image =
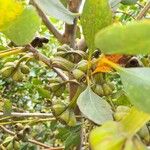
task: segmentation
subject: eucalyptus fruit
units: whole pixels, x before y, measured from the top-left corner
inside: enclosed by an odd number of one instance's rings
[[[64,124],[68,124],[70,115],[70,113],[68,109],[65,111],[60,115],[59,114],[59,118],[58,116],[60,122]]]
[[[25,74],[29,74],[30,70],[30,69],[27,65],[22,63],[21,65],[20,63],[20,68],[22,73]]]
[[[102,73],[96,73],[93,75],[93,79],[94,83],[99,84],[104,84],[105,83],[104,74]]]
[[[16,131],[21,131],[24,127],[21,123],[17,123],[14,127]]]
[[[13,145],[14,150],[19,150],[20,148],[20,143],[17,141],[15,141],[14,140]]]
[[[52,108],[52,111],[55,117],[56,115],[56,117],[63,113],[66,109],[66,105],[62,102],[58,102],[54,104],[53,103],[51,110]]]
[[[111,95],[113,93],[113,89],[108,85],[110,84],[105,83],[101,86],[103,87],[104,95],[107,96]]]
[[[102,85],[98,84],[96,84],[94,89],[93,90],[96,94],[100,96],[104,96],[105,95],[104,92]]]
[[[21,82],[22,81],[24,76],[19,67],[13,75],[12,74],[12,78],[14,81]]]
[[[80,81],[85,77],[85,73],[82,71],[78,69],[74,69],[72,72],[73,75],[76,80]]]
[[[86,73],[88,69],[88,61],[86,60],[82,60],[77,64],[76,68]]]
[[[6,149],[8,150],[12,150],[13,148],[13,141],[12,141],[7,145]]]
[[[66,110],[58,117],[60,122],[69,126],[75,126],[76,124],[76,118],[74,113],[72,109],[69,108]]]
[[[116,121],[120,121],[129,113],[130,109],[129,107],[125,106],[118,106],[115,113],[114,114],[114,118]]]
[[[11,66],[7,66],[9,67],[3,67],[5,68],[1,69],[0,74],[1,74],[3,78],[7,78],[10,77],[13,72],[15,68]]]
[[[143,141],[144,139],[144,141],[147,145],[150,141],[150,135],[148,127],[146,125],[142,127],[138,132],[138,134]]]

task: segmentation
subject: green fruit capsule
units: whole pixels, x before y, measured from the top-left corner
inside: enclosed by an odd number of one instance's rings
[[[66,108],[66,105],[62,102],[58,102],[52,106],[52,111],[54,115],[54,116],[58,116],[64,112]]]
[[[29,74],[30,70],[30,69],[27,65],[23,64],[21,64],[20,67],[22,73],[25,74]]]
[[[23,74],[20,69],[16,69],[18,70],[13,74],[12,78],[14,81],[21,82],[23,79]]]
[[[59,117],[59,121],[64,124],[68,124],[70,116],[70,114],[69,110],[66,110],[66,111],[62,113]]]
[[[102,73],[97,73],[93,75],[94,81],[96,84],[104,84],[105,81]]]
[[[106,96],[111,95],[113,92],[111,88],[110,88],[108,84],[104,83],[106,84],[103,84],[103,89],[105,97]]]
[[[20,143],[18,141],[14,141],[13,146],[14,150],[20,150]]]
[[[70,109],[70,114],[69,121],[67,125],[70,126],[75,126],[77,122],[76,119],[74,112],[71,110]]]
[[[29,134],[31,131],[31,127],[28,125],[26,125],[23,130],[24,134]]]
[[[24,127],[21,123],[17,123],[14,127],[16,131],[19,131],[23,129]]]
[[[76,68],[84,72],[86,72],[88,69],[88,61],[87,60],[83,60],[81,61],[77,64]]]
[[[11,142],[7,145],[6,149],[7,147],[7,150],[13,150],[13,142]]]
[[[120,121],[129,113],[125,112],[118,112],[114,114],[114,118],[116,121]]]
[[[139,130],[138,135],[147,143],[149,143],[150,139],[149,131],[147,126],[146,125],[144,126]]]
[[[108,85],[111,89],[113,92],[115,90],[115,86],[114,83],[110,82],[107,83]]]
[[[6,150],[6,148],[2,145],[0,145],[0,150]]]
[[[13,72],[15,68],[11,66],[7,67],[5,67],[0,71],[0,75],[1,74],[3,78],[7,78],[10,77]]]
[[[119,112],[129,112],[130,108],[127,106],[126,106],[121,105],[117,107],[116,111]]]
[[[21,140],[23,139],[25,135],[23,130],[22,130],[17,133],[17,137],[20,141]]]
[[[104,93],[102,85],[97,84],[95,87],[94,91],[97,95],[102,96],[104,96]]]
[[[79,81],[83,79],[85,77],[85,73],[82,71],[78,69],[74,69],[72,72],[75,79],[79,80]]]

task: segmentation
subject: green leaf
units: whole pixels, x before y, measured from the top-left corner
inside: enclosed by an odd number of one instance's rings
[[[36,32],[39,28],[40,24],[40,20],[38,15],[37,14],[37,13],[34,8],[30,6],[30,7],[25,8],[21,15],[16,18],[13,22],[11,22],[9,26],[2,31],[6,36],[16,44],[18,45],[22,45],[29,44],[32,40],[34,37]]]
[[[125,5],[131,5],[136,4],[138,0],[122,0],[121,3]]]
[[[148,21],[142,20],[144,21],[139,21],[128,24],[127,25],[115,24],[111,26],[107,27],[99,32],[98,33],[96,36],[95,41],[95,43],[96,47],[100,49],[103,53],[112,54],[149,54],[150,52],[150,22]]]
[[[80,133],[81,127],[82,126],[78,125],[74,127],[60,128],[58,129],[59,133],[57,136],[57,138],[61,139],[64,143],[65,145],[65,150],[67,150],[73,147],[74,146],[78,145],[80,141]]]
[[[84,7],[82,16],[81,17],[81,23],[83,31],[84,36],[87,44],[91,53],[95,50],[94,41],[95,35],[98,31],[107,26],[111,24],[112,22],[112,13],[107,0],[86,0]]]
[[[129,98],[130,102],[136,107],[141,110],[145,112],[150,113],[150,68],[129,68],[131,69],[126,69],[118,70],[120,74],[121,78],[126,94]]]
[[[66,7],[67,7],[67,0],[60,0],[62,4]]]
[[[50,98],[51,96],[50,91],[47,90],[42,87],[38,86],[35,86],[37,90],[41,97],[42,96],[44,98]]]
[[[69,24],[73,24],[73,22],[75,18],[77,15],[72,13],[66,9],[62,3],[58,0],[34,0],[34,1],[40,9],[48,15],[57,18],[55,19],[59,19]]]
[[[6,100],[4,101],[3,112],[5,116],[6,114],[6,116],[11,114],[12,110],[12,102],[10,100]]]
[[[97,124],[101,124],[109,120],[110,120],[114,119],[112,117],[112,111],[110,105],[104,100],[92,91],[90,87],[88,86],[86,90],[82,92],[78,98],[77,103],[80,110],[87,118],[91,120],[95,123]]]

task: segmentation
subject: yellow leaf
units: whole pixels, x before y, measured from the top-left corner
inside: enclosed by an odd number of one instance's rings
[[[123,57],[123,55],[105,55],[107,56],[102,56],[104,57],[100,59],[96,68],[94,72],[94,73],[101,72],[111,72],[113,70],[111,66],[108,64],[107,65],[105,61],[102,60],[106,59],[116,64],[121,64],[119,62]]]
[[[23,9],[23,5],[19,2],[16,0],[0,0],[0,16],[1,14],[0,19],[0,30],[1,32],[4,28],[8,27],[11,22],[18,16],[22,13]]]

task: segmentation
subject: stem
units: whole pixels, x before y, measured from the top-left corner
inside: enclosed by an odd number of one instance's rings
[[[129,114],[120,122],[123,126],[123,130],[129,135],[127,136],[132,136],[142,127],[146,124],[146,122],[150,120],[150,115],[145,113],[141,111],[136,109],[137,108],[131,108],[131,110]]]
[[[12,113],[11,114],[11,115],[7,117],[5,117],[1,119],[0,118],[0,122],[2,120],[8,119],[12,117],[18,117],[16,118],[25,117],[36,117],[45,118],[49,117],[49,118],[54,116],[50,113],[22,113],[14,112]],[[4,113],[0,113],[0,117],[4,115]]]
[[[44,13],[38,6],[34,0],[30,0],[30,2],[37,10],[39,14],[39,15],[41,18],[43,22],[48,29],[57,39],[60,43],[63,43],[63,36],[62,36],[60,32],[59,34],[59,32],[49,20],[49,19]]]
[[[0,125],[5,125],[19,123],[37,123],[41,122],[50,121],[56,120],[56,118],[50,118],[48,119],[42,119],[34,120],[36,119],[30,120],[26,120],[16,121],[2,122],[1,121]]]
[[[14,55],[20,53],[25,52],[25,49],[21,47],[15,47],[17,48],[7,50],[5,51],[0,52],[0,58],[10,56],[10,55]]]
[[[49,68],[53,69],[53,71],[57,73],[64,81],[68,80],[68,77],[59,69],[52,66],[51,61],[50,59],[41,53],[33,47],[31,45],[27,45],[25,48],[29,51],[33,53],[34,57],[39,60],[46,64]]]
[[[62,150],[65,148],[61,147],[51,147],[45,144],[38,141],[32,139],[28,139],[28,143],[29,141],[30,143],[38,145],[45,148],[48,148],[48,150]],[[9,130],[3,126],[0,126],[1,129],[5,132],[13,136],[15,136],[15,133]]]
[[[146,14],[149,10],[150,8],[150,0],[149,0],[142,10],[140,12],[136,18],[137,20],[141,20]]]

